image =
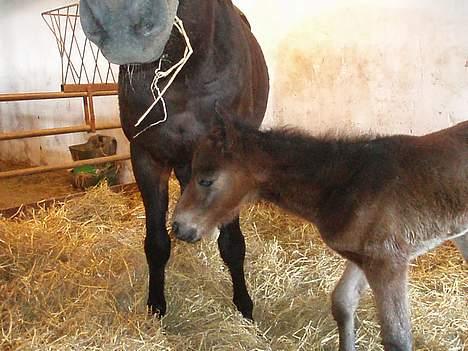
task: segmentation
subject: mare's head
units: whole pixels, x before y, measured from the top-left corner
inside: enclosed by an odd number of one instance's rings
[[[192,163],[192,174],[190,182],[180,198],[174,214],[173,231],[178,239],[190,242],[196,242],[204,235],[213,233],[215,229],[221,225],[229,223],[239,215],[240,206],[250,198],[255,189],[255,183],[243,161],[244,152],[239,142],[240,131],[229,122],[224,122],[220,117],[210,134],[199,143],[196,149]]]
[[[109,61],[119,65],[133,63],[148,63],[159,59],[170,36],[179,3],[179,0],[80,0],[80,16],[83,29],[87,37],[99,47],[104,55]]]

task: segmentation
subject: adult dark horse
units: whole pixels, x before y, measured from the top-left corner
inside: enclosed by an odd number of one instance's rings
[[[166,314],[166,303],[164,293],[165,267],[170,255],[171,243],[166,227],[166,214],[168,206],[168,179],[173,169],[182,189],[189,183],[194,142],[207,133],[215,115],[215,106],[219,105],[243,118],[244,122],[256,128],[260,126],[265,112],[269,87],[267,70],[263,55],[246,21],[230,0],[81,0],[80,5],[81,22],[86,35],[100,48],[109,61],[120,65],[119,82],[119,100],[122,128],[130,142],[133,170],[144,202],[146,214],[146,228],[145,251],[149,267],[149,289],[148,306],[150,311],[162,315]],[[252,318],[253,304],[246,287],[243,267],[245,251],[245,243],[237,218],[221,227],[218,242],[221,255],[231,274],[233,285],[233,301],[245,318]],[[173,27],[176,14],[183,22],[194,52],[164,96],[168,114],[167,121],[134,137],[147,126],[164,118],[163,109],[159,103],[150,113],[141,126],[135,127],[137,121],[154,101],[150,86],[160,61],[163,70],[168,69],[182,58],[186,45],[184,39]]]

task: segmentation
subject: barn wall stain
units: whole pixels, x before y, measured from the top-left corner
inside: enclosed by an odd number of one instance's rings
[[[435,0],[384,0],[380,1],[354,0],[319,0],[315,1],[295,0],[288,2],[261,0],[254,2],[239,0],[239,4],[250,18],[255,32],[265,50],[272,75],[272,88],[266,125],[287,124],[307,129],[315,134],[332,129],[355,133],[369,132],[380,133],[401,133],[420,134],[446,127],[467,119],[468,105],[468,69],[464,67],[468,56],[468,25],[468,4],[462,0],[439,1]]]

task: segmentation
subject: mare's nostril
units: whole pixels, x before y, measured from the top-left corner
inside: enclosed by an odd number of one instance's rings
[[[179,224],[178,222],[174,222],[172,226],[172,229],[175,234],[178,234],[179,230]]]

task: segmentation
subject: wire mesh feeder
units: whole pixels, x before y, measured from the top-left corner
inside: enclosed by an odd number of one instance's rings
[[[116,75],[113,69],[113,65],[109,63],[98,48],[91,42],[86,37],[81,27],[79,16],[79,4],[73,4],[50,10],[42,13],[42,17],[47,25],[54,35],[56,40],[61,60],[62,72],[62,91],[67,92],[109,90],[117,90],[117,85]]]

